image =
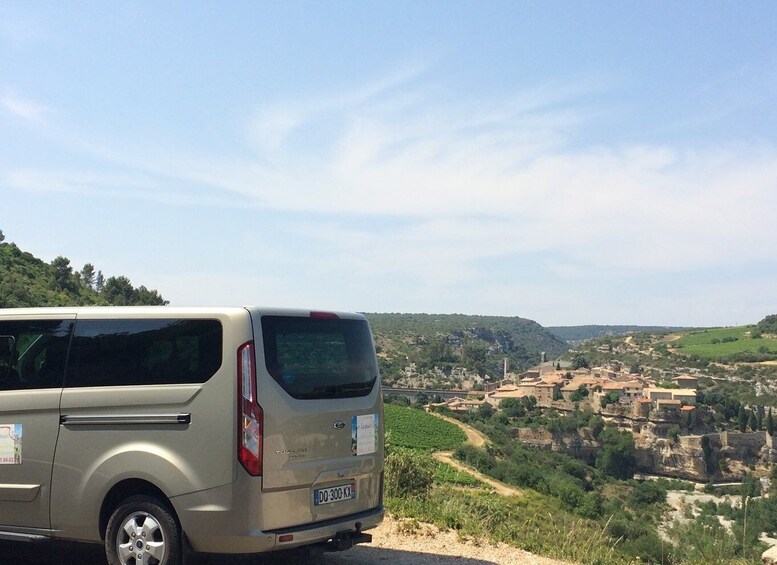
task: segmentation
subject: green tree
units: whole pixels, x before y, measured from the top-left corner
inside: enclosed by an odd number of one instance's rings
[[[740,405],[738,414],[737,419],[738,424],[738,428],[740,432],[745,432],[747,427],[748,417],[744,406]]]
[[[601,407],[604,408],[610,404],[617,404],[619,400],[619,396],[617,392],[612,391],[608,392],[601,398],[600,403]]]
[[[590,368],[587,360],[583,354],[579,353],[573,357],[572,364],[572,369],[575,370],[583,368]]]
[[[589,394],[589,390],[585,384],[579,385],[577,390],[573,391],[570,396],[570,400],[573,402],[579,402],[586,398]]]
[[[598,438],[601,434],[604,429],[604,419],[599,415],[592,415],[589,420],[588,425],[594,438]]]
[[[490,418],[493,414],[493,409],[491,405],[486,402],[478,407],[478,414],[483,420]]]
[[[99,293],[101,293],[103,289],[105,280],[102,271],[98,271],[96,276],[95,279],[94,290]]]
[[[50,263],[54,270],[54,277],[58,289],[69,291],[75,290],[74,280],[72,268],[70,265],[70,260],[62,256],[58,256]]]
[[[701,445],[705,467],[708,476],[711,478],[715,473],[717,465],[716,463],[714,449],[711,444],[709,437],[707,435],[703,435],[701,439]]]
[[[774,432],[774,424],[772,416],[772,410],[770,406],[769,408],[766,421],[766,429],[770,436],[772,436]]]
[[[526,408],[517,398],[506,398],[499,403],[499,408],[508,418],[518,418],[523,417],[526,413]]]
[[[94,288],[95,276],[95,271],[94,266],[90,263],[86,263],[82,269],[80,273],[80,280],[81,284],[87,288],[92,289]]]
[[[632,479],[636,466],[636,456],[633,436],[630,432],[620,431],[613,427],[606,427],[601,434],[603,446],[596,460],[596,467],[606,474],[622,480]]]
[[[1,243],[5,241],[5,237],[2,230],[0,230],[0,243]]]
[[[777,314],[773,314],[765,317],[765,318],[758,322],[757,327],[761,332],[766,333],[773,334],[777,334]]]
[[[748,425],[752,432],[753,431],[758,431],[759,429],[757,418],[756,414],[751,410],[750,412],[749,410]]]
[[[464,346],[462,354],[462,360],[466,367],[477,371],[480,376],[484,376],[486,371],[487,353],[487,347],[482,341],[470,341]]]
[[[102,288],[101,295],[109,304],[123,306],[134,304],[134,288],[128,278],[123,275],[118,277],[109,277],[105,282]]]
[[[761,495],[760,479],[749,473],[746,473],[742,480],[741,489],[740,491],[743,501],[747,498],[753,498]]]
[[[429,404],[430,400],[429,395],[423,391],[419,392],[415,395],[415,403],[420,406],[423,406]]]
[[[144,305],[165,305],[169,304],[169,301],[163,299],[156,290],[148,290],[145,286],[141,286],[134,290],[133,297],[133,304]]]

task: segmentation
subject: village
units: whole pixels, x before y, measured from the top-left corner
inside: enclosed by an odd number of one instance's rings
[[[423,408],[428,411],[446,411],[461,414],[489,411],[500,412],[505,400],[533,398],[537,408],[548,414],[571,414],[581,410],[600,416],[604,423],[632,433],[634,437],[638,472],[703,482],[740,480],[745,474],[757,469],[763,471],[777,460],[777,454],[772,435],[764,429],[753,430],[721,429],[715,422],[714,414],[708,406],[697,404],[698,377],[687,373],[670,376],[661,381],[629,370],[616,360],[599,367],[562,367],[560,363],[544,361],[523,373],[511,373],[506,366],[501,379],[495,382],[464,380],[460,390],[402,389],[383,389],[386,394],[397,393],[409,396],[423,394],[431,400]],[[541,427],[518,427],[513,430],[514,439],[541,449],[564,452],[593,463],[600,446],[586,429],[560,434]]]
[[[505,371],[502,379],[493,383],[484,383],[483,390],[462,391],[462,395],[430,404],[429,408],[446,408],[454,412],[465,412],[478,409],[486,403],[496,410],[505,399],[534,397],[539,407],[570,411],[589,407],[596,413],[616,418],[647,419],[653,413],[660,419],[675,419],[680,415],[693,418],[696,407],[698,378],[687,374],[676,376],[663,386],[658,386],[654,379],[638,373],[631,373],[618,362],[613,361],[602,367],[562,370],[560,364],[544,363],[519,375]]]

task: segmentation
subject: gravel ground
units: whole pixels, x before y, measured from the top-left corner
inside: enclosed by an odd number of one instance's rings
[[[398,522],[388,516],[379,527],[373,530],[373,542],[342,553],[324,555],[321,561],[322,565],[444,565],[452,564],[461,565],[563,565],[564,562],[537,556],[503,544],[495,545],[460,540],[455,532],[448,531],[442,532],[434,526],[423,524],[411,529],[413,533],[398,533]]]
[[[412,533],[399,533],[398,522],[388,516],[379,527],[369,531],[373,534],[373,543],[359,545],[348,551],[326,554],[310,558],[286,555],[250,559],[230,557],[201,556],[195,559],[195,565],[430,565],[564,565],[564,562],[536,556],[527,552],[501,544],[495,545],[460,540],[454,532],[441,532],[434,526],[423,524],[409,528]],[[96,545],[49,543],[34,545],[20,543],[0,542],[0,563],[11,565],[63,565],[74,564],[105,565],[105,559],[101,547]]]

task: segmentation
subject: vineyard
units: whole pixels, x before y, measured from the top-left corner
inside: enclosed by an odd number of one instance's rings
[[[466,434],[457,426],[420,410],[403,407],[390,404],[385,404],[385,420],[388,439],[390,445],[428,451],[451,451],[463,444],[466,440]]]

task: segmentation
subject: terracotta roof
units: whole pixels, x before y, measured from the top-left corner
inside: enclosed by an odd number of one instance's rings
[[[681,409],[681,411],[685,411],[687,412],[695,410],[695,406],[683,406]]]
[[[528,396],[532,396],[531,391],[527,390],[512,390],[508,391],[496,391],[488,396],[492,397],[497,399],[502,398],[520,398]]]

